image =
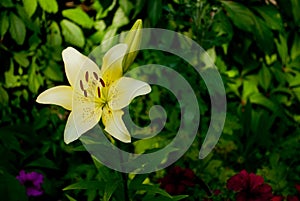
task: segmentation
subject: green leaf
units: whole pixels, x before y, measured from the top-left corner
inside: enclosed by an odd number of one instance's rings
[[[292,11],[294,18],[295,23],[299,26],[300,26],[300,17],[299,12],[300,8],[300,4],[299,0],[291,0],[292,7]]]
[[[269,89],[271,82],[271,74],[269,69],[264,65],[263,66],[260,70],[259,73],[259,82],[262,88],[266,91]]]
[[[63,72],[59,65],[58,64],[54,62],[50,62],[46,69],[43,72],[45,76],[55,81],[59,81],[62,82],[64,77]]]
[[[260,93],[255,93],[257,94],[252,94],[249,99],[250,99],[251,103],[257,104],[262,106],[266,108],[275,113],[277,112],[277,106],[269,99]]]
[[[112,26],[117,28],[125,25],[129,23],[129,20],[125,14],[122,8],[118,8],[118,9],[115,13],[112,23]]]
[[[129,16],[130,12],[134,7],[132,3],[133,2],[131,2],[128,0],[119,0],[120,7],[121,7],[124,12],[125,12],[126,16]]]
[[[222,2],[229,17],[237,27],[248,32],[252,32],[255,24],[255,17],[253,13],[246,7],[241,4],[231,1],[220,1]]]
[[[37,74],[37,66],[35,62],[36,61],[32,61],[32,63],[29,69],[28,74],[28,86],[29,90],[35,94],[39,91],[38,90],[42,83],[42,78],[40,74]]]
[[[16,42],[18,45],[22,45],[24,42],[26,34],[26,30],[24,22],[16,15],[13,13],[12,13],[9,15],[10,19],[10,29],[9,29],[11,36]]]
[[[103,189],[105,187],[105,183],[98,181],[81,181],[76,183],[75,183],[68,186],[63,189],[63,191],[70,190],[88,189]]]
[[[9,102],[9,98],[8,94],[5,89],[1,86],[0,87],[0,105],[3,106],[7,106]]]
[[[67,18],[80,25],[85,28],[92,28],[93,24],[94,24],[92,19],[81,9],[80,8],[76,8],[74,9],[70,9],[64,10],[62,11],[62,15]]]
[[[103,198],[103,201],[109,201],[111,197],[116,190],[117,188],[120,184],[120,182],[115,182],[113,185],[108,183],[105,187]]]
[[[10,7],[14,7],[14,5],[12,1],[13,0],[1,0],[0,3],[3,7],[9,8]]]
[[[17,63],[24,67],[30,66],[29,65],[30,63],[27,57],[29,55],[24,51],[20,52],[15,52],[13,55],[14,58]]]
[[[66,196],[69,200],[70,201],[77,201],[77,200],[67,194],[65,194]]]
[[[294,40],[292,44],[291,51],[291,57],[294,61],[300,54],[300,36],[296,31],[295,33]]]
[[[38,0],[39,4],[43,10],[49,13],[57,13],[58,11],[58,5],[56,0]]]
[[[28,15],[28,17],[31,17],[34,13],[36,11],[37,5],[37,0],[23,0],[23,2],[24,8],[26,12]]]
[[[20,76],[18,75],[14,75],[14,63],[11,61],[10,65],[10,69],[4,73],[5,79],[5,87],[10,88],[19,87],[21,85],[20,80]]]
[[[275,40],[276,46],[283,65],[286,65],[288,60],[288,53],[287,38],[282,35],[279,35],[279,42],[276,38]]]
[[[75,24],[67,20],[62,20],[60,24],[62,28],[62,33],[65,39],[65,41],[71,44],[79,47],[83,47],[85,42],[84,36],[82,30]]]
[[[268,6],[253,7],[262,17],[266,23],[267,26],[272,29],[277,30],[282,30],[283,28],[283,24],[281,16],[278,10],[273,6],[270,5]]]
[[[22,186],[16,178],[16,177],[11,175],[6,172],[1,172],[0,175],[0,192],[1,198],[2,200],[13,201],[18,201],[22,200],[23,201],[27,201],[28,199],[24,186]]]
[[[8,30],[9,26],[9,18],[6,11],[2,11],[4,12],[1,12],[0,17],[0,37],[2,38]]]
[[[108,11],[109,12],[114,8],[116,4],[116,0],[113,0],[110,4],[110,6],[106,9],[104,11],[102,4],[101,6],[100,2],[96,1],[93,5],[94,7],[97,11],[96,19],[98,20],[104,18],[108,15]]]
[[[62,42],[62,39],[60,30],[58,24],[54,21],[53,21],[50,26],[49,29],[50,29],[50,33],[47,36],[47,43],[51,46],[55,47],[57,46],[61,46]]]
[[[256,17],[255,18],[255,28],[257,29],[252,30],[252,34],[253,33],[258,46],[263,50],[268,53],[271,52],[274,46],[274,40],[272,31],[269,29],[264,21]]]
[[[37,159],[26,165],[28,167],[39,167],[53,169],[58,169],[56,164],[54,162],[43,156],[43,157]]]
[[[151,0],[153,1],[148,1],[148,15],[150,19],[152,27],[153,26],[155,26],[158,22],[161,17],[162,13],[162,8],[163,8],[162,4],[162,0]]]

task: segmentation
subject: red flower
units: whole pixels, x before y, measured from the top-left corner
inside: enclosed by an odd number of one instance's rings
[[[264,183],[264,179],[260,176],[256,175],[252,173],[249,174],[246,170],[242,170],[239,174],[237,174],[230,178],[227,182],[227,188],[236,192],[238,192],[236,196],[236,200],[239,201],[268,201],[273,197],[272,193],[272,189],[269,185]]]
[[[273,199],[272,197],[270,201],[283,201],[284,199],[284,197],[282,196],[274,196]]]
[[[299,201],[299,200],[297,196],[293,196],[289,195],[288,197],[287,195],[287,201]]]
[[[300,184],[295,184],[295,187],[300,194]]]
[[[182,194],[184,193],[187,186],[193,186],[195,185],[194,180],[196,176],[192,170],[187,168],[185,169],[182,168],[178,166],[175,166],[175,167],[171,169],[165,177],[159,180],[160,184],[160,186],[166,190],[169,194],[174,195]]]

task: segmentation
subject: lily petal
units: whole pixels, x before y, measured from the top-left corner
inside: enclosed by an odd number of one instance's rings
[[[72,93],[73,91],[71,87],[69,86],[55,86],[57,87],[50,88],[43,92],[38,96],[36,101],[39,103],[46,104],[53,104],[61,106],[68,110],[71,110],[72,108]]]
[[[119,78],[122,77],[123,72],[122,67],[122,62],[128,46],[125,44],[118,44],[113,47],[104,55],[103,59],[103,63],[101,68],[102,76],[106,86],[108,86],[113,82]]]
[[[151,88],[149,84],[135,79],[126,77],[123,77],[118,80],[110,87],[108,95],[110,101],[108,103],[110,108],[114,110],[119,110],[125,107],[130,104],[131,101],[136,97],[142,95],[148,94],[151,90]]]
[[[110,135],[123,142],[127,143],[131,142],[131,137],[122,119],[122,117],[124,113],[122,110],[111,110],[110,108],[106,107],[105,106],[103,110],[102,121],[105,126],[105,131],[109,133]]]
[[[76,140],[80,137],[80,133],[77,131],[74,119],[73,113],[72,111],[69,115],[65,128],[64,133],[64,142],[67,144]]]
[[[65,65],[65,69],[67,78],[71,86],[74,86],[78,77],[79,72],[83,72],[81,68],[85,68],[85,71],[97,72],[98,74],[99,69],[97,65],[90,59],[84,55],[79,52],[75,49],[71,47],[67,47],[69,48],[64,49],[62,53],[62,57]]]
[[[73,98],[73,106],[72,111],[74,114],[74,120],[75,126],[77,130],[80,135],[84,133],[94,127],[99,121],[101,117],[102,113],[102,106],[100,103],[96,102],[96,100],[94,96],[89,96],[85,97],[84,95],[80,94],[78,94],[78,91],[74,91]]]

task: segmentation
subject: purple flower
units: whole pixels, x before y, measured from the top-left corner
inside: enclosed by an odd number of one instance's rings
[[[26,174],[24,170],[21,170],[16,178],[18,179],[21,184],[25,186],[26,190],[28,196],[39,196],[43,194],[43,191],[41,185],[43,182],[43,175],[39,173],[35,172],[31,172],[27,173]]]

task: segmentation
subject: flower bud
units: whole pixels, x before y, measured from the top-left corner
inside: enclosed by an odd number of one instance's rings
[[[127,53],[124,58],[123,61],[123,72],[125,73],[133,62],[136,56],[137,56],[138,50],[140,46],[142,33],[141,31],[142,27],[142,20],[140,19],[135,22],[135,23],[129,32],[128,31],[123,41],[122,42],[128,45]]]

